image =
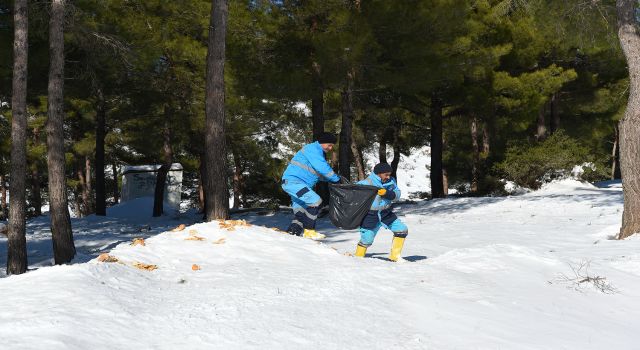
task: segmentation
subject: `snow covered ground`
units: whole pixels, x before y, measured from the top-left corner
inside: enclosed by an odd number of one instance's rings
[[[324,218],[318,228],[329,237],[321,243],[283,234],[269,228],[287,226],[287,214],[261,215],[246,213],[233,218],[246,220],[249,225],[197,224],[176,232],[155,233],[198,218],[194,215],[154,220],[92,218],[74,221],[81,262],[86,261],[107,250],[118,262],[101,262],[97,259],[68,266],[43,267],[24,275],[0,278],[0,349],[419,349],[637,349],[640,307],[640,236],[621,241],[609,239],[618,231],[622,209],[622,195],[619,183],[609,183],[596,187],[567,179],[522,196],[483,198],[454,198],[399,205],[397,212],[410,228],[403,255],[405,260],[396,264],[386,260],[392,234],[382,230],[364,260],[348,256],[358,241],[358,232],[337,230]],[[29,222],[29,256],[43,258],[46,230],[42,220]],[[130,245],[132,237],[146,236],[145,245]],[[151,224],[151,231],[135,232],[137,227]],[[1,240],[2,252],[6,251],[6,240]]]

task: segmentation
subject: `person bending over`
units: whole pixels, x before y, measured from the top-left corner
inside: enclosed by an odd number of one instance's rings
[[[316,222],[322,200],[320,196],[312,190],[317,181],[325,181],[339,184],[340,179],[325,159],[325,153],[330,152],[337,141],[336,135],[329,133],[322,133],[315,142],[306,145],[294,155],[282,176],[282,189],[291,197],[294,217],[287,230],[289,234],[310,238],[315,240],[325,238],[325,235],[319,233],[315,230]]]

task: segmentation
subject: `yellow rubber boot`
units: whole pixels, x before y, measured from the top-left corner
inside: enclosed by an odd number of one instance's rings
[[[303,235],[303,237],[308,238],[314,240],[320,240],[326,238],[326,236],[325,235],[320,233],[315,230],[311,229],[305,229]]]
[[[397,261],[400,256],[406,236],[406,235],[401,236],[395,235],[394,236],[392,241],[392,245],[390,254],[389,259],[392,261]]]
[[[366,253],[367,249],[367,247],[363,246],[359,244],[358,244],[355,252],[355,256],[358,257],[364,257]]]

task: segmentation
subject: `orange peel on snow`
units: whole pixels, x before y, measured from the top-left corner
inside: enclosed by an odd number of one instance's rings
[[[171,232],[176,232],[184,230],[186,227],[186,225],[184,224],[180,224],[180,225],[171,230]]]
[[[144,246],[146,246],[144,238],[134,238],[131,244],[133,246],[139,245]]]

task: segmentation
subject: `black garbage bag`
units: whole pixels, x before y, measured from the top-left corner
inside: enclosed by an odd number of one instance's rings
[[[330,197],[329,204],[329,215],[330,219],[335,226],[345,229],[354,229],[359,227],[366,214],[370,209],[371,205],[375,198],[379,187],[365,185],[349,184],[329,184]]]

